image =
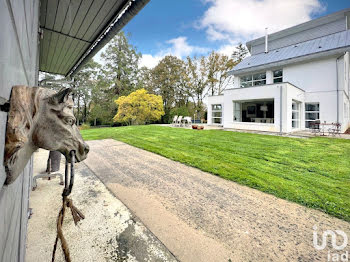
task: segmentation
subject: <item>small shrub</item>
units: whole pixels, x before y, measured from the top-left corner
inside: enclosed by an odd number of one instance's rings
[[[83,124],[78,128],[81,130],[86,130],[91,128],[90,124],[85,123]]]

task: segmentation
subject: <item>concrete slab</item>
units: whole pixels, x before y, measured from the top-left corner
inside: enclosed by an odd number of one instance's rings
[[[111,261],[177,261],[174,257],[158,239],[126,208],[124,204],[109,192],[103,184],[84,164],[80,162],[76,168],[75,183],[71,197],[76,207],[82,211],[86,218],[80,222],[78,226],[75,226],[69,210],[67,211],[63,227],[64,235],[69,245],[72,261],[100,262]],[[27,247],[26,261],[30,262],[45,261],[51,261],[52,250],[56,235],[56,219],[61,206],[61,195],[63,187],[59,185],[58,177],[50,181],[39,179],[37,189],[31,192],[30,205],[33,209],[33,214],[28,226]],[[45,170],[48,151],[40,150],[34,157],[34,175]],[[56,261],[64,261],[60,245],[56,253]],[[64,172],[64,163],[61,162],[61,172]]]

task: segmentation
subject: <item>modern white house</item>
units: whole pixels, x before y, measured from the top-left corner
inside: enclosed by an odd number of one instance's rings
[[[208,125],[219,125],[228,128],[288,133],[308,129],[311,122],[319,119],[322,123],[340,123],[342,133],[350,126],[350,83],[349,79],[350,75],[350,8],[259,38],[246,43],[251,55],[235,66],[232,72],[234,76],[234,87],[225,90],[222,95],[208,97]]]

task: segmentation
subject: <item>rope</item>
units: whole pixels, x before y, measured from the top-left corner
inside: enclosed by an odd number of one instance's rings
[[[53,250],[52,258],[52,262],[56,261],[55,260],[55,255],[58,242],[58,239],[60,239],[61,245],[64,255],[66,262],[71,262],[70,254],[67,242],[63,234],[62,227],[65,215],[65,211],[66,207],[70,208],[75,225],[82,219],[86,217],[73,205],[73,201],[68,197],[71,193],[74,182],[74,166],[75,158],[74,151],[71,151],[71,174],[69,186],[68,185],[68,162],[66,158],[65,175],[65,187],[62,194],[62,206],[58,215],[57,220],[57,234]]]

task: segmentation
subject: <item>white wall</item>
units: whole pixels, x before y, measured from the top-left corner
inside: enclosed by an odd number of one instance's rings
[[[343,121],[342,131],[344,131],[349,128],[350,128],[350,102],[348,98],[344,96],[343,103],[344,110]]]
[[[292,108],[292,101],[295,100],[302,103],[301,108],[301,128],[304,128],[304,110],[303,112],[304,104],[304,92],[301,90],[287,83],[279,83],[277,84],[245,88],[237,88],[225,90],[223,96],[212,96],[208,98],[208,124],[212,125],[211,113],[211,105],[216,104],[223,104],[223,124],[224,128],[229,128],[250,130],[254,130],[276,132],[280,132],[282,127],[282,132],[291,132],[297,130],[292,130],[291,122]],[[258,123],[236,122],[233,119],[233,101],[246,101],[261,100],[263,99],[274,100],[274,124],[266,123]],[[280,111],[281,106],[280,102],[281,100],[281,94],[283,103],[282,112]],[[282,114],[282,125],[280,121],[281,115]],[[280,92],[282,87],[282,93]]]
[[[343,116],[342,120],[343,124],[342,127],[342,131],[344,131],[348,128],[350,128],[350,53],[346,52],[344,56],[344,62],[343,66],[344,76],[344,83],[342,89],[343,89],[342,96],[343,99],[340,101],[344,102],[342,103],[343,109],[342,108]]]
[[[302,89],[306,92],[336,91],[336,57],[317,61],[313,61],[306,63],[287,66],[283,67],[283,82],[288,82]]]
[[[11,88],[14,85],[27,85],[31,86],[36,85],[38,74],[37,66],[38,46],[39,0],[25,1],[12,0],[8,1],[0,1],[0,22],[1,26],[0,35],[0,97],[6,100],[10,98]],[[0,111],[0,261],[12,262],[25,261],[25,253],[29,200],[30,184],[32,173],[32,160],[27,164],[22,173],[13,184],[6,186],[4,184],[6,173],[3,164],[3,158],[7,117],[7,113]]]
[[[280,103],[279,105],[280,97],[280,91],[279,85],[271,85],[267,86],[264,86],[224,90],[224,128],[252,129],[257,128],[257,130],[268,131],[279,131],[279,111]],[[233,101],[251,100],[255,100],[257,99],[274,99],[275,123],[273,124],[242,123],[238,123],[233,121]]]
[[[305,91],[305,102],[320,102],[320,120],[330,123],[338,121],[342,123],[343,131],[348,124],[344,119],[344,110],[345,112],[343,93],[346,85],[344,69],[344,57],[339,58],[337,63],[336,57],[334,57],[316,61],[312,61],[311,62],[283,67],[283,81],[291,83]],[[337,101],[337,83],[339,90],[338,98],[339,100],[339,104]],[[339,107],[339,121],[337,115],[337,103]],[[338,62],[338,76],[336,67]]]

